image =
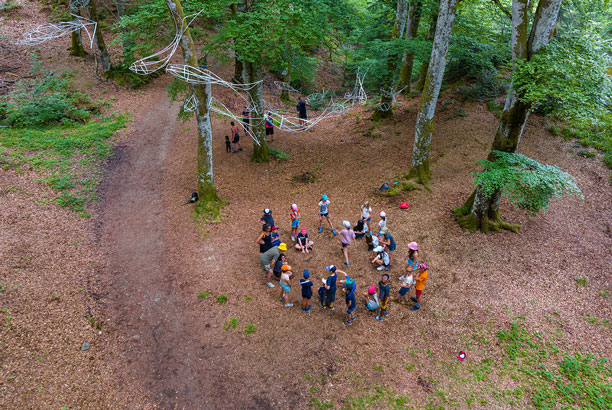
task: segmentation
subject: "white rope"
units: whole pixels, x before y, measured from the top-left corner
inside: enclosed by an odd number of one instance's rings
[[[279,81],[274,81],[274,84],[280,88],[282,90],[286,90],[286,91],[300,94],[302,93],[298,90],[290,86],[288,83]]]
[[[69,8],[74,11],[78,11],[83,8],[87,6],[89,4],[90,0],[71,0],[69,4]]]
[[[53,39],[61,37],[83,28],[87,34],[90,40],[90,47],[93,47],[93,43],[97,25],[95,21],[73,14],[72,15],[76,19],[69,22],[49,23],[38,26],[34,29],[25,33],[22,40],[17,43],[29,46],[33,46],[41,44]],[[88,27],[93,27],[93,33],[89,32]]]

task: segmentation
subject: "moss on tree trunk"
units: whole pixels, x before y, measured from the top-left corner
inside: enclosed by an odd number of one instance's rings
[[[403,89],[402,94],[409,95],[413,68],[414,56],[414,52],[409,52],[405,51],[403,55],[402,62],[398,82],[398,88]],[[411,1],[409,6],[408,17],[406,27],[406,39],[416,39],[422,10],[422,1]]]
[[[70,52],[70,55],[80,57],[85,57],[88,55],[85,51],[82,45],[82,40],[80,30],[76,31],[73,31],[71,35],[71,47],[69,48]]]
[[[95,35],[95,41],[98,51],[101,63],[103,74],[108,77],[111,74],[112,68],[110,57],[107,50],[98,17],[96,4],[95,0],[90,0],[88,6],[89,15],[91,20],[95,21],[97,24]]]
[[[257,63],[243,61],[243,77],[246,83],[258,83],[248,90],[249,100],[251,110],[250,123],[250,129],[254,136],[254,140],[252,160],[256,162],[269,162],[269,151],[265,136],[264,106],[263,105],[263,86],[261,81],[263,76],[263,72],[261,64]]]

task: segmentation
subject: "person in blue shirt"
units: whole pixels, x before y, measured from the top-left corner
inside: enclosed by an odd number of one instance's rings
[[[345,300],[347,307],[346,318],[343,323],[345,326],[350,325],[355,318],[353,314],[357,305],[356,301],[355,292],[357,286],[354,280],[348,276],[345,272],[341,271],[336,271],[345,275],[345,280],[340,281],[344,283],[343,287],[343,291],[345,294]]]
[[[336,285],[337,277],[337,269],[334,264],[326,267],[327,271],[331,272],[330,276],[325,280],[324,289],[325,287],[324,299],[322,304],[323,308],[328,308],[334,311],[334,304],[336,296],[337,284]]]
[[[276,246],[280,245],[281,242],[279,233],[278,232],[278,227],[274,226],[272,226],[271,231],[271,236],[272,246]]]
[[[310,301],[312,297],[312,288],[313,284],[311,280],[309,280],[309,272],[306,268],[303,273],[303,277],[299,282],[301,287],[302,295],[302,311],[306,313],[310,311],[312,307]]]
[[[393,237],[389,232],[387,227],[385,225],[380,231],[379,244],[386,246],[389,256],[389,267],[392,264],[393,254],[396,249],[396,243]]]

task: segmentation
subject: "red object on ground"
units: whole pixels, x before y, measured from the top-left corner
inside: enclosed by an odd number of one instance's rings
[[[409,208],[409,204],[405,202],[403,202],[400,204],[400,208],[403,209],[407,209]]]
[[[461,362],[462,361],[466,359],[466,355],[464,351],[461,351],[458,356],[458,358]]]

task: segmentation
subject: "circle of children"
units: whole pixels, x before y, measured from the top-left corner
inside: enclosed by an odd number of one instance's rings
[[[396,243],[387,226],[388,220],[385,211],[379,211],[379,224],[372,229],[371,218],[372,209],[366,200],[361,207],[361,217],[352,229],[349,221],[343,221],[343,229],[339,232],[341,247],[345,260],[344,265],[349,266],[348,249],[354,239],[364,238],[370,254],[369,259],[373,267],[383,272],[377,287],[371,284],[363,294],[363,304],[368,311],[375,312],[374,320],[383,321],[388,314],[388,305],[391,298],[390,283],[390,275],[386,272],[391,269],[394,254],[396,250]],[[293,273],[284,252],[288,249],[286,243],[282,243],[270,209],[265,209],[261,218],[262,230],[256,241],[260,247],[260,263],[263,270],[266,285],[272,288],[276,286],[271,282],[273,276],[280,281],[280,299],[286,308],[294,306],[289,301],[289,295],[292,287]],[[412,311],[420,309],[422,293],[428,278],[428,268],[426,264],[419,262],[418,244],[410,241],[404,274],[398,278],[400,282],[400,288],[394,301],[408,305],[413,302]],[[347,309],[344,325],[350,325],[355,318],[355,310],[357,306],[356,283],[347,273],[339,269],[334,265],[326,266],[329,276],[321,279],[323,283],[318,289],[321,308],[333,310],[338,285],[345,297]],[[307,229],[300,226],[300,212],[296,204],[292,204],[289,211],[291,222],[291,239],[297,252],[307,254],[313,251],[314,242],[309,238]],[[306,268],[299,282],[302,294],[302,311],[308,313],[311,309],[312,288],[314,284]],[[330,202],[327,195],[322,195],[319,204],[319,233],[323,232],[323,220],[326,220],[334,236],[338,235],[330,218]],[[413,284],[415,289],[414,297],[409,297]],[[371,233],[376,230],[376,236]],[[342,275],[340,281],[337,275]]]

